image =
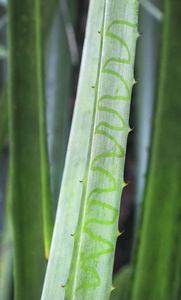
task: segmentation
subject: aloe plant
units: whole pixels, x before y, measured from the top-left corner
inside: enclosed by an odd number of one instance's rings
[[[43,289],[42,300],[75,299],[109,299],[112,289],[112,274],[115,246],[118,233],[118,221],[121,193],[126,184],[123,177],[127,137],[129,130],[129,113],[132,87],[135,82],[133,75],[137,34],[138,0],[91,0],[79,85],[63,178],[53,238],[47,272]],[[39,299],[41,292],[46,265],[45,256],[48,258],[52,227],[48,156],[46,145],[45,95],[44,66],[45,39],[49,30],[49,21],[57,4],[57,0],[46,6],[44,1],[9,0],[9,32],[10,82],[8,86],[11,157],[10,189],[11,203],[11,213],[13,222],[15,299]],[[130,300],[161,299],[176,300],[180,297],[180,251],[177,242],[180,246],[180,185],[180,125],[180,84],[174,79],[181,77],[180,70],[179,35],[181,6],[178,1],[166,0],[161,67],[153,140],[141,231],[136,266],[132,265],[125,269],[121,275],[121,297]],[[159,18],[163,16],[146,0],[144,5]],[[7,136],[1,130],[3,144]],[[115,291],[110,297],[118,296]],[[3,124],[7,121],[5,117]]]
[[[118,234],[118,220],[121,192],[125,185],[123,177],[127,137],[130,130],[129,125],[129,113],[132,87],[135,82],[133,75],[136,41],[139,35],[137,29],[138,1],[134,0],[121,1],[117,0],[113,3],[109,0],[98,2],[93,0],[90,3],[89,15],[79,85],[77,100],[67,155],[56,220],[48,268],[43,291],[42,299],[109,299],[112,288],[112,273],[115,245]]]

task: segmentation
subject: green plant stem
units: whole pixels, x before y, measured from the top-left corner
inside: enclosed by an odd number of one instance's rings
[[[157,101],[150,161],[143,211],[143,219],[140,237],[140,242],[139,247],[131,300],[151,300],[155,299],[162,300],[175,300],[180,298],[180,282],[181,252],[180,254],[181,240],[180,236],[181,224],[180,214],[181,212],[181,203],[179,200],[181,197],[180,183],[181,179],[180,173],[181,165],[181,149],[180,145],[181,137],[180,123],[181,105],[180,97],[181,91],[180,81],[181,79],[181,69],[178,67],[181,63],[181,53],[178,51],[180,43],[178,36],[180,31],[181,21],[180,17],[181,13],[181,2],[166,0],[165,5],[161,58],[161,67],[159,76],[158,97]]]

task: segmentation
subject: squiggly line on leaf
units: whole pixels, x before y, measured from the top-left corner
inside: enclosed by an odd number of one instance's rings
[[[104,244],[107,248],[95,253],[90,254],[82,258],[80,262],[80,268],[85,271],[87,277],[87,273],[90,273],[94,275],[95,281],[93,282],[85,283],[78,286],[74,294],[80,290],[84,288],[97,287],[101,285],[101,280],[97,271],[94,267],[88,266],[88,261],[96,259],[105,254],[110,253],[114,251],[114,247],[112,243],[108,240],[94,233],[90,228],[89,224],[93,223],[105,225],[113,225],[118,217],[119,211],[112,206],[104,202],[97,200],[96,197],[97,194],[108,193],[117,191],[117,185],[115,177],[107,170],[100,166],[95,165],[100,159],[107,158],[114,158],[112,157],[122,158],[126,155],[122,147],[113,135],[112,135],[104,129],[100,129],[102,126],[111,130],[122,131],[126,128],[126,123],[121,114],[114,109],[104,106],[100,105],[103,100],[112,100],[110,101],[119,100],[128,101],[131,97],[131,91],[126,81],[121,74],[109,68],[109,62],[117,63],[130,64],[131,57],[129,49],[127,44],[122,38],[115,34],[111,32],[112,27],[116,24],[126,26],[133,28],[137,27],[137,24],[133,24],[126,21],[114,20],[108,27],[105,33],[105,36],[115,39],[120,42],[123,47],[125,47],[128,58],[118,58],[112,57],[106,60],[106,61],[102,68],[101,73],[106,73],[119,79],[123,84],[126,90],[127,94],[126,96],[122,95],[117,95],[115,96],[107,94],[99,98],[97,102],[97,111],[101,111],[113,114],[119,118],[121,125],[119,126],[114,126],[108,123],[103,121],[99,122],[95,129],[94,134],[99,134],[104,136],[112,141],[116,145],[118,149],[118,153],[110,152],[103,153],[96,156],[93,160],[90,167],[91,171],[95,172],[99,172],[105,175],[113,184],[107,188],[96,188],[91,191],[88,196],[86,201],[87,209],[91,206],[95,206],[96,205],[107,209],[113,213],[112,219],[108,220],[99,219],[95,218],[91,218],[86,221],[83,228],[83,232],[89,235],[91,239],[99,242]]]

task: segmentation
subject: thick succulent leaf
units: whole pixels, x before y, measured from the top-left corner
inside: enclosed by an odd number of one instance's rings
[[[48,256],[53,225],[52,221],[51,198],[49,176],[49,167],[46,142],[45,105],[44,97],[43,46],[45,37],[45,33],[42,24],[46,19],[43,13],[42,1],[34,1],[26,0],[22,2],[18,0],[8,2],[9,38],[9,67],[10,73],[8,86],[9,98],[9,117],[10,139],[10,189],[11,211],[13,230],[14,261],[15,299],[38,299],[41,293],[46,266],[46,261],[44,253]]]
[[[9,34],[9,64],[10,74],[8,86],[9,90],[10,155],[10,190],[11,212],[13,231],[14,265],[15,293],[15,299],[36,299],[40,296],[46,265],[44,254],[43,225],[42,209],[41,180],[39,123],[38,108],[37,75],[36,52],[36,44],[34,14],[35,8],[33,2],[28,0],[22,2],[18,0],[14,1],[10,0],[8,4]]]
[[[90,10],[85,48],[82,67],[82,76],[85,69],[89,79],[88,83],[90,88],[92,77],[92,70],[85,59],[86,51],[93,50],[94,57],[95,69],[97,76],[96,83],[92,90],[92,95],[89,99],[90,91],[86,98],[81,90],[83,82],[81,76],[79,86],[78,98],[69,146],[64,176],[60,196],[60,202],[58,210],[50,258],[42,299],[109,299],[112,287],[112,274],[115,246],[118,233],[118,218],[121,194],[122,189],[125,185],[123,178],[126,146],[129,129],[129,113],[132,87],[135,81],[133,75],[136,41],[138,36],[137,29],[138,0],[123,1],[117,0],[113,1],[107,0],[100,4],[93,0],[90,4]],[[91,114],[87,120],[84,110],[91,101]],[[101,25],[100,41],[94,38]],[[86,136],[84,136],[86,128],[90,128]],[[80,137],[74,134],[78,130]],[[87,148],[82,146],[86,144]]]
[[[66,159],[61,190],[58,207],[52,243],[43,292],[42,299],[58,299],[63,297],[65,290],[61,287],[66,284],[69,272],[73,248],[74,240],[71,235],[75,232],[78,220],[81,200],[82,188],[82,184],[79,182],[82,180],[85,173],[89,142],[89,138],[91,130],[94,98],[94,90],[91,86],[95,84],[97,75],[101,36],[97,31],[101,29],[102,23],[104,3],[102,2],[98,3],[96,0],[92,0],[90,4],[86,34],[84,45],[83,55],[80,73],[78,89],[72,125]]]
[[[180,299],[180,278],[181,256],[180,248],[181,242],[180,234],[181,226],[181,192],[180,185],[181,177],[180,173],[181,165],[181,128],[180,124],[181,106],[180,96],[181,92],[181,71],[180,67],[181,62],[180,41],[178,37],[180,33],[181,19],[181,3],[175,0],[173,1],[169,0],[165,1],[164,8],[165,13],[164,18],[161,57],[157,101],[153,132],[150,161],[143,210],[143,215],[142,226],[140,234],[140,243],[138,249],[137,259],[131,300],[143,300],[147,299],[172,300]]]

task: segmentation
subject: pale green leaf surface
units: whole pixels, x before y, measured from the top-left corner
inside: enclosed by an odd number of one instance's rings
[[[92,0],[90,6],[83,55],[77,96],[73,120],[64,172],[62,185],[59,202],[49,261],[45,281],[43,292],[42,299],[63,299],[64,291],[61,285],[65,285],[68,277],[74,241],[71,235],[75,232],[77,224],[79,212],[82,189],[82,185],[79,181],[83,179],[85,172],[88,150],[88,138],[90,134],[92,120],[94,97],[94,90],[90,87],[95,84],[96,80],[98,64],[100,44],[100,36],[97,32],[101,29],[104,3],[100,2],[99,5],[96,0]]]
[[[75,244],[69,280],[65,286],[66,294],[66,299],[109,299],[110,294],[112,287],[112,273],[116,240],[118,235],[118,220],[121,192],[125,184],[123,178],[127,137],[129,130],[129,116],[131,95],[132,87],[134,82],[133,71],[135,52],[136,40],[138,36],[137,25],[138,1],[125,1],[115,0],[113,4],[111,0],[106,0],[104,23],[102,33],[102,42],[99,72],[95,90],[95,96],[96,106],[94,112],[93,129],[90,144],[90,150],[88,160],[88,166],[83,183],[82,206],[78,226],[75,235]]]
[[[115,246],[118,233],[118,220],[121,192],[124,185],[123,177],[127,137],[129,130],[129,117],[131,93],[134,80],[133,75],[136,41],[138,36],[137,27],[138,1],[131,0],[123,1],[117,0],[113,1],[105,0],[105,6],[104,17],[101,18],[97,2],[92,1],[89,19],[92,31],[94,17],[104,24],[101,33],[101,49],[99,63],[97,57],[98,74],[91,105],[93,110],[92,124],[83,111],[84,105],[80,104],[79,111],[75,111],[75,115],[79,120],[78,128],[74,118],[71,140],[70,139],[67,161],[71,166],[70,171],[66,165],[60,197],[60,203],[58,211],[48,271],[43,294],[43,299],[109,299],[112,282],[112,274]],[[87,39],[88,43],[90,37],[89,49],[96,46],[93,33]],[[91,128],[87,132],[87,140],[81,139],[82,134],[85,130],[86,126]],[[89,139],[89,147],[81,148],[83,142],[88,144]],[[81,201],[81,206],[77,229],[76,227],[80,205]],[[78,187],[78,181],[83,179],[82,186]],[[90,70],[86,63],[86,70],[90,77]],[[77,139],[73,132],[80,134]],[[80,88],[78,95],[85,96],[81,92]],[[75,149],[76,142],[80,148]],[[50,293],[53,286],[55,291]],[[85,55],[82,62],[84,66]],[[97,48],[93,48],[95,54]],[[100,28],[96,28],[94,33]],[[75,170],[71,169],[74,165]],[[72,257],[71,266],[70,261]]]

